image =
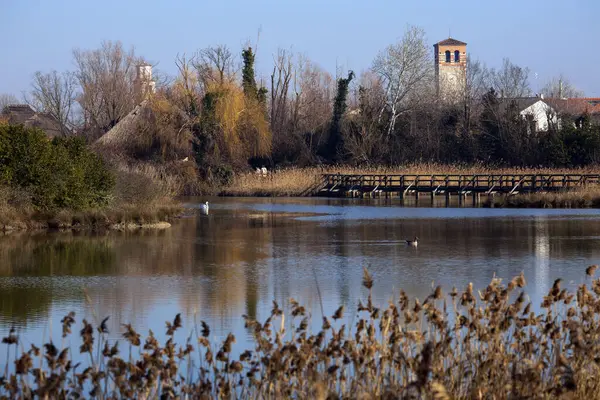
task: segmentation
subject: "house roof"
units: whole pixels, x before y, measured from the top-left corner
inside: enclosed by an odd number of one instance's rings
[[[536,103],[540,101],[544,102],[551,107],[545,100],[539,97],[518,97],[516,98],[505,98],[499,99],[499,107],[501,112],[505,112],[510,105],[514,103],[517,107],[520,112],[526,109]]]
[[[65,127],[51,115],[46,113],[35,112],[28,104],[17,104],[6,106],[2,111],[2,115],[6,117],[9,124],[21,125],[38,128],[45,132],[49,137],[61,136],[65,133],[68,133],[68,129]]]
[[[565,99],[553,98],[549,98],[544,100],[554,108],[557,112],[577,116],[585,113],[594,114],[600,113],[600,98],[571,98]]]
[[[98,139],[96,142],[99,145],[111,147],[118,147],[134,141],[139,134],[138,125],[144,121],[151,121],[153,112],[147,99],[138,105],[127,115],[122,119],[112,128]]]
[[[467,43],[451,38],[448,38],[437,43],[434,45],[443,46],[448,46],[463,45],[467,45]]]

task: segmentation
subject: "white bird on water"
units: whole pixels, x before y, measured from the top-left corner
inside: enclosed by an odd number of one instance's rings
[[[203,215],[208,215],[209,211],[209,204],[207,200],[204,205],[203,203],[200,208]]]
[[[413,240],[406,240],[406,244],[410,246],[417,247],[418,245],[418,238],[416,237],[415,236]]]

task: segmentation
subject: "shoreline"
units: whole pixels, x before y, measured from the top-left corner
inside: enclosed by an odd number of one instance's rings
[[[178,204],[169,204],[160,206],[152,206],[145,208],[130,205],[106,209],[81,211],[63,210],[48,213],[38,212],[24,212],[20,213],[16,210],[5,210],[0,213],[0,233],[9,234],[19,232],[34,232],[75,231],[130,231],[152,229],[160,230],[168,229],[173,221],[184,214],[184,207]]]
[[[481,207],[486,208],[522,208],[551,209],[596,209],[600,208],[600,190],[596,189],[597,190],[578,191],[558,193],[545,193],[516,195],[508,197],[500,196],[482,202]]]

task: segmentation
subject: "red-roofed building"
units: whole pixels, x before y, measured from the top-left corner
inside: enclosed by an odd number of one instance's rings
[[[569,98],[565,99],[549,98],[544,100],[547,104],[553,108],[560,117],[572,117],[576,125],[578,125],[586,115],[593,121],[600,124],[600,98]]]

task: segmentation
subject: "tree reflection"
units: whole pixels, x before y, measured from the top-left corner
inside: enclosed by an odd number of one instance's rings
[[[600,256],[593,238],[600,237],[600,226],[570,219],[500,218],[363,219],[353,220],[331,218],[324,222],[300,221],[282,214],[233,209],[222,210],[216,209],[208,216],[196,216],[179,220],[169,230],[91,235],[56,234],[46,235],[21,235],[0,238],[0,322],[24,324],[35,322],[45,323],[52,315],[52,309],[85,304],[84,288],[91,299],[90,307],[98,316],[110,316],[111,331],[118,332],[122,322],[145,324],[151,319],[163,318],[155,314],[158,309],[180,312],[189,318],[195,313],[226,329],[243,314],[256,319],[269,309],[274,298],[284,307],[292,296],[311,307],[320,316],[319,290],[326,308],[356,302],[361,296],[362,267],[368,266],[373,274],[379,291],[375,296],[386,302],[402,287],[412,296],[424,297],[431,289],[431,283],[462,286],[471,281],[479,287],[488,283],[492,276],[512,277],[524,270],[528,278],[544,284],[550,284],[556,273],[569,279],[569,265],[576,263],[579,272],[583,257],[591,258]],[[418,249],[408,248],[402,241],[416,235],[421,241]],[[565,269],[554,271],[555,261]]]

